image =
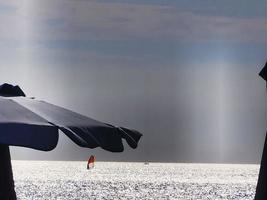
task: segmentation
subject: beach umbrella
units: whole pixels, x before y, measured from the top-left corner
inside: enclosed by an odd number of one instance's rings
[[[261,76],[266,82],[267,80],[267,61],[264,67],[263,67],[259,74],[259,76]]]
[[[128,128],[115,126],[95,120],[67,109],[42,101],[26,97],[24,93],[19,86],[14,86],[7,84],[0,85],[0,142],[2,149],[0,148],[0,165],[4,168],[0,174],[1,179],[0,183],[4,190],[0,190],[0,200],[2,195],[8,195],[6,191],[11,191],[9,195],[14,192],[13,186],[14,187],[8,146],[10,145],[26,147],[46,151],[52,150],[56,147],[58,140],[58,130],[60,130],[70,138],[73,142],[82,147],[93,148],[100,147],[111,152],[122,152],[124,148],[123,146],[122,139],[125,139],[128,144],[131,148],[136,148],[139,140],[141,138],[142,134],[137,131]],[[3,156],[1,154],[5,154],[6,161],[2,161]],[[8,198],[11,199],[16,197]]]
[[[260,168],[258,180],[256,189],[255,200],[263,200],[267,199],[267,136],[266,134],[265,141],[262,156]],[[266,82],[267,80],[267,63],[266,63],[263,69],[262,69],[259,74]]]

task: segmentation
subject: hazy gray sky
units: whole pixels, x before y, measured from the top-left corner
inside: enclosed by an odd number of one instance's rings
[[[54,1],[28,0],[22,1],[16,0],[8,1],[0,0],[0,78],[1,82],[7,82],[20,85],[28,96],[33,96],[68,108],[99,120],[114,124],[137,129],[144,134],[138,149],[132,150],[128,148],[121,154],[112,154],[99,149],[94,150],[79,148],[61,133],[58,147],[54,151],[45,153],[23,148],[12,148],[13,159],[86,159],[91,153],[96,154],[97,158],[105,160],[140,160],[194,162],[259,162],[265,137],[267,114],[266,106],[265,83],[257,75],[267,59],[267,2],[260,0],[256,3],[248,0],[225,1],[211,0],[198,1],[186,0],[177,1],[165,0],[142,1],[120,0],[109,1],[105,0],[62,0]]]

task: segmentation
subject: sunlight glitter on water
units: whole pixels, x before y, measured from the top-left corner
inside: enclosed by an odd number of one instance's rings
[[[63,200],[80,199],[179,199],[183,200],[192,199],[221,199],[225,199],[252,200],[254,196],[257,178],[258,177],[259,165],[233,165],[211,164],[191,164],[157,163],[150,163],[146,166],[144,163],[104,162],[97,162],[95,168],[91,170],[86,170],[86,162],[44,161],[12,161],[17,195],[20,200],[32,199],[36,200],[47,199],[51,200],[56,199],[65,199]]]

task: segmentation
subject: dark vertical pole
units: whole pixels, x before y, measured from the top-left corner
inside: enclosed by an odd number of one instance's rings
[[[267,200],[267,138],[266,138],[265,137],[265,142],[263,150],[261,164],[259,174],[258,181],[257,185],[256,190],[255,200]],[[267,137],[267,134],[266,136]]]
[[[16,200],[16,194],[14,188],[14,183],[12,169],[10,155],[9,146],[0,144],[0,199],[3,200]]]

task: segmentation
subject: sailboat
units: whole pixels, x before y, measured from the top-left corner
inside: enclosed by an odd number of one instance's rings
[[[94,168],[95,158],[94,154],[93,156],[92,154],[88,160],[87,164],[87,168],[88,170]]]

